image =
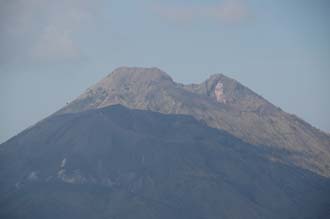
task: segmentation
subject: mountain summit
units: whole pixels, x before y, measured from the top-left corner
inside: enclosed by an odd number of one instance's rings
[[[296,117],[282,111],[240,83],[221,74],[214,75],[201,84],[184,85],[174,82],[169,75],[157,68],[129,68],[123,67],[116,70],[55,114],[41,121],[0,145],[0,218],[13,219],[101,218],[134,219],[154,218],[159,219],[202,219],[235,218],[258,219],[292,219],[311,218],[328,219],[330,202],[329,137]]]
[[[325,176],[330,176],[330,137],[297,117],[283,111],[237,81],[222,74],[216,74],[200,84],[193,84],[185,85],[174,82],[168,74],[157,68],[136,68],[122,67],[115,70],[102,80],[90,88],[75,100],[60,110],[55,114],[71,113],[100,108],[117,104],[121,104],[132,109],[150,110],[167,114],[177,114],[190,115],[205,122],[211,127],[224,130],[249,143],[261,145],[274,150],[273,156],[269,158],[304,168]]]

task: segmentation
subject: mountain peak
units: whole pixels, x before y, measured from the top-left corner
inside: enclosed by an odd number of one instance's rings
[[[107,92],[114,90],[122,90],[122,89],[126,90],[133,86],[144,86],[148,84],[157,83],[173,83],[172,78],[166,73],[158,68],[154,67],[147,68],[141,67],[119,67],[113,71],[108,75],[96,84],[87,90],[87,93],[93,90],[101,90]]]
[[[120,67],[116,69],[106,77],[115,80],[133,80],[137,82],[148,81],[173,81],[171,77],[166,73],[160,69],[155,67],[151,67],[147,68],[143,67]]]
[[[63,109],[58,112],[59,113],[82,111],[92,109],[118,104],[127,105],[134,105],[135,108],[142,108],[145,106],[146,100],[155,99],[159,91],[168,89],[176,84],[168,74],[158,68],[152,67],[148,68],[140,67],[119,67],[112,72],[100,81],[88,89],[74,101]]]
[[[211,92],[217,102],[226,103],[229,101],[234,101],[229,99],[233,99],[233,91],[237,89],[236,88],[240,86],[243,87],[242,85],[235,80],[231,78],[230,78],[225,75],[221,73],[217,73],[219,74],[215,74],[211,75],[205,82],[207,88],[208,86],[209,93]]]
[[[218,73],[210,75],[208,79],[206,80],[209,81],[216,81],[221,80],[226,81],[230,81],[238,83],[236,80],[229,77],[222,73]]]
[[[229,104],[234,104],[238,102],[243,98],[244,99],[248,95],[255,99],[259,96],[253,92],[246,87],[235,80],[221,73],[211,75],[202,84],[196,84],[186,85],[185,88],[190,91],[199,94],[208,96],[220,103]]]

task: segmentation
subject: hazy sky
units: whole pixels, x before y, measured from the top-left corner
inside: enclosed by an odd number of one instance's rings
[[[117,67],[124,66],[158,67],[170,74],[175,81],[186,83],[201,82],[214,73],[223,73],[236,79],[288,112],[293,113],[325,131],[330,132],[330,39],[330,0],[202,0],[198,1],[166,0],[113,1],[109,0],[0,0],[0,143],[55,111]]]

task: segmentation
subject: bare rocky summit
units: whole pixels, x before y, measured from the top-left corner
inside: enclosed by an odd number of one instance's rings
[[[211,127],[224,130],[245,141],[252,144],[262,145],[274,151],[269,159],[301,167],[325,176],[330,176],[330,136],[312,126],[296,116],[286,113],[234,79],[229,78],[222,74],[213,75],[203,83],[185,85],[174,82],[168,74],[157,68],[136,68],[122,67],[115,70],[101,81],[90,88],[75,100],[56,113],[57,114],[79,112],[119,104],[135,109],[149,110],[167,114],[176,114],[191,115],[197,119],[205,122]]]

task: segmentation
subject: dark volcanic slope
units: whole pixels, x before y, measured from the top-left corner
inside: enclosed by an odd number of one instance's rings
[[[254,218],[325,218],[330,215],[329,181],[308,171],[271,161],[265,158],[274,152],[261,147],[246,144],[226,132],[211,128],[188,116],[165,115],[147,111],[131,110],[118,105],[74,114],[66,114],[50,117],[1,145],[0,158],[0,218],[108,218],[125,219],[132,218],[183,219]]]
[[[280,159],[282,162],[304,168],[325,176],[330,176],[330,137],[326,134],[293,115],[284,112],[270,103],[266,100],[238,82],[221,74],[214,75],[201,84],[184,85],[176,83],[164,72],[156,68],[119,68],[84,93],[57,113],[80,112],[85,110],[94,109],[116,104],[121,104],[130,108],[150,110],[168,114],[179,114],[190,115],[199,120],[203,120],[211,127],[224,130],[243,140],[252,144],[264,145],[270,148],[288,151],[272,159]]]

